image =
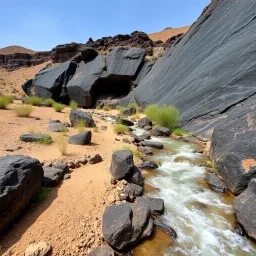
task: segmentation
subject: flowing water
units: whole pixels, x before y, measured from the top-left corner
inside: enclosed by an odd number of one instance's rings
[[[162,198],[165,203],[165,213],[163,217],[166,224],[172,227],[177,233],[177,238],[172,245],[168,245],[165,251],[157,254],[153,253],[147,248],[145,254],[142,253],[143,250],[135,250],[135,255],[189,255],[216,256],[223,255],[228,256],[239,255],[256,255],[256,246],[245,237],[242,237],[234,233],[233,225],[235,220],[232,204],[233,198],[230,196],[223,196],[212,191],[207,185],[205,181],[205,176],[206,172],[205,168],[196,165],[203,161],[207,161],[205,156],[197,153],[193,153],[197,145],[174,140],[169,138],[152,138],[153,141],[157,141],[164,144],[164,150],[155,150],[154,155],[148,159],[158,162],[160,167],[156,170],[154,175],[147,175],[145,183],[160,189],[147,192],[145,196]],[[134,131],[138,136],[145,131],[136,127]],[[144,245],[142,244],[138,249]],[[156,245],[152,244],[152,247]]]

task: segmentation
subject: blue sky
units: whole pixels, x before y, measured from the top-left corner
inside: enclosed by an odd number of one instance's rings
[[[191,24],[199,17],[204,7],[210,3],[210,0],[107,0],[46,0],[42,1],[38,0],[1,0],[0,31],[0,48],[11,45],[20,45],[35,50],[50,50],[57,45],[72,42],[86,43],[90,36],[95,40],[104,36],[113,36],[117,34],[129,34],[135,30],[151,33],[160,31],[167,27],[179,27]]]

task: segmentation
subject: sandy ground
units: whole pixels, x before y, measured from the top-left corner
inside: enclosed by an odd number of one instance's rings
[[[147,35],[149,36],[151,40],[155,41],[160,40],[164,42],[166,42],[166,40],[181,33],[185,33],[189,30],[190,26],[185,26],[187,27],[175,28],[171,29],[167,29],[162,31],[149,34]]]
[[[30,67],[23,67],[15,71],[9,72],[4,68],[0,68],[0,94],[7,95],[12,95],[17,97],[20,98],[23,92],[21,86],[26,80],[34,78],[35,74],[48,64],[50,62],[45,62],[45,63],[38,65]]]
[[[101,237],[101,218],[106,205],[110,204],[112,200],[109,169],[111,157],[114,148],[120,148],[123,143],[114,140],[117,136],[113,133],[112,124],[93,117],[99,128],[103,125],[108,127],[107,131],[94,132],[92,129],[92,145],[88,146],[83,146],[69,145],[67,155],[61,156],[56,144],[45,145],[34,143],[24,143],[19,140],[19,136],[24,133],[33,132],[46,133],[51,134],[54,139],[59,133],[47,132],[48,121],[57,119],[63,122],[69,121],[69,109],[65,109],[62,113],[56,113],[52,108],[40,107],[36,107],[30,118],[24,118],[16,117],[12,110],[0,110],[0,134],[1,138],[0,155],[3,156],[9,154],[22,154],[37,158],[41,161],[46,162],[60,160],[73,160],[78,159],[86,155],[93,155],[98,153],[103,157],[103,162],[95,165],[86,165],[80,168],[74,170],[71,174],[71,179],[65,180],[58,187],[51,189],[47,199],[35,208],[29,208],[6,234],[0,240],[0,248],[2,248],[0,255],[5,252],[5,255],[24,255],[24,252],[31,242],[47,241],[53,246],[53,255],[86,255],[95,247],[102,244]],[[5,150],[17,146],[23,147],[19,150],[11,153]],[[68,136],[78,133],[76,128],[69,128]],[[40,120],[36,120],[39,116]]]

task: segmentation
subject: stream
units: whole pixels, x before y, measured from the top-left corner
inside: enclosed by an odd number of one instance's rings
[[[234,224],[236,220],[234,214],[232,206],[233,197],[229,195],[223,196],[211,190],[205,181],[206,169],[197,165],[201,162],[209,160],[205,155],[197,153],[193,153],[198,147],[198,145],[175,140],[168,138],[158,138],[152,137],[153,141],[161,142],[164,146],[164,150],[154,150],[154,155],[147,159],[155,161],[160,165],[158,169],[146,175],[145,184],[159,189],[146,191],[145,196],[150,197],[162,198],[165,203],[165,212],[163,218],[165,223],[174,229],[177,233],[177,237],[171,245],[165,244],[161,244],[161,252],[154,250],[155,245],[152,240],[152,253],[149,245],[145,246],[148,242],[141,243],[135,250],[135,256],[150,255],[189,255],[216,256],[223,255],[228,256],[239,255],[256,255],[256,249],[255,244],[245,237],[240,236],[234,233]],[[134,133],[138,135],[145,133],[144,130],[134,126]],[[164,243],[161,237],[157,243]]]

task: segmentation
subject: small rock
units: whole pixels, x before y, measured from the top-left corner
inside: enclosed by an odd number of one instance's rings
[[[101,130],[106,131],[107,130],[107,126],[101,126]]]
[[[154,136],[170,136],[171,132],[170,129],[169,129],[165,127],[159,126],[157,127],[151,131],[151,134]]]
[[[102,157],[98,154],[97,154],[93,156],[89,159],[89,163],[91,164],[95,164],[99,163],[103,161]]]
[[[152,121],[150,120],[146,117],[139,119],[138,122],[138,126],[142,128],[147,127],[147,126],[152,127]]]
[[[98,247],[94,249],[90,254],[89,252],[89,256],[115,256],[115,252],[113,250],[110,246],[100,246],[102,247]]]
[[[64,172],[68,172],[69,170],[69,166],[61,161],[58,161],[54,166],[54,168],[60,169],[64,171]]]
[[[158,167],[158,166],[155,162],[151,161],[146,161],[142,163],[138,166],[140,169],[146,169],[150,170],[153,169],[157,169]]]
[[[164,148],[163,144],[159,142],[147,141],[142,141],[141,144],[143,146],[154,148],[158,149],[162,149]]]
[[[64,179],[70,179],[71,177],[71,175],[69,174],[65,174],[64,177]]]
[[[26,249],[25,254],[25,256],[46,256],[50,255],[52,249],[49,243],[45,242],[40,242],[36,244],[32,244]]]

